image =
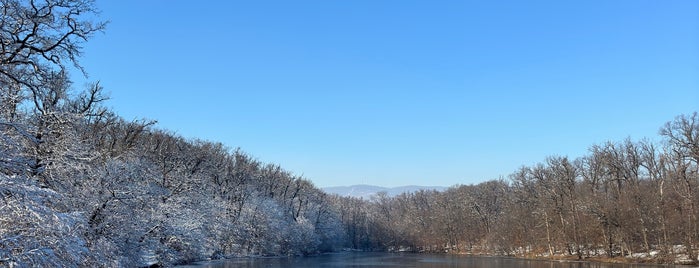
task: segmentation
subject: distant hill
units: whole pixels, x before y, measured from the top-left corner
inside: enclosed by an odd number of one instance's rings
[[[415,185],[395,187],[390,188],[371,185],[354,185],[348,186],[326,187],[321,189],[328,193],[333,194],[337,194],[341,196],[350,197],[356,197],[366,199],[370,199],[374,195],[380,192],[385,192],[391,197],[399,195],[403,193],[414,192],[421,190],[433,190],[442,191],[447,189],[447,187],[437,186],[415,186]]]

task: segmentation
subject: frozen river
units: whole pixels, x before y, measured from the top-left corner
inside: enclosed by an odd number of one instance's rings
[[[474,268],[514,268],[518,267],[533,268],[656,268],[673,266],[652,265],[614,264],[579,262],[540,261],[498,257],[483,257],[448,255],[399,253],[356,253],[346,252],[342,253],[325,254],[313,257],[273,258],[241,258],[218,262],[213,262],[191,267],[231,268],[238,267],[252,268],[257,267],[320,267],[400,267],[431,268],[461,267]]]

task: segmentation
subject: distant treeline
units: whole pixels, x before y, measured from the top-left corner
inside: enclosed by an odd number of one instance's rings
[[[659,130],[663,140],[659,144],[647,140],[610,142],[590,147],[588,155],[575,159],[558,156],[549,157],[539,164],[521,167],[505,179],[492,180],[475,185],[454,186],[443,192],[427,191],[405,194],[392,198],[381,194],[369,202],[351,198],[343,198],[338,202],[344,226],[353,247],[367,249],[498,254],[521,256],[573,256],[581,259],[591,257],[632,257],[663,263],[671,263],[677,260],[697,260],[697,244],[699,240],[699,115],[694,113],[677,117]]]

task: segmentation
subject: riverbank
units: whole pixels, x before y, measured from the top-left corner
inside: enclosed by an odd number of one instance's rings
[[[652,253],[637,253],[626,256],[609,257],[607,256],[585,256],[579,257],[576,255],[560,255],[548,256],[541,254],[517,255],[480,254],[478,253],[450,253],[452,254],[470,256],[508,257],[527,260],[557,261],[572,262],[608,263],[619,264],[643,264],[666,265],[695,265],[699,264],[699,261],[692,260],[685,254],[675,254],[674,259],[667,257],[663,257],[653,251]]]

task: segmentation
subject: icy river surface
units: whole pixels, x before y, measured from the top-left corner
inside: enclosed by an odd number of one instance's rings
[[[528,260],[498,257],[487,257],[423,254],[399,253],[375,253],[345,252],[309,257],[271,258],[238,258],[225,261],[210,262],[188,267],[232,268],[237,267],[288,267],[292,268],[299,267],[360,267],[364,268],[377,267],[400,267],[433,268],[459,267],[472,268],[514,268],[518,267],[533,268],[649,268],[670,267],[674,266],[627,264],[616,264],[581,262],[571,262]]]

